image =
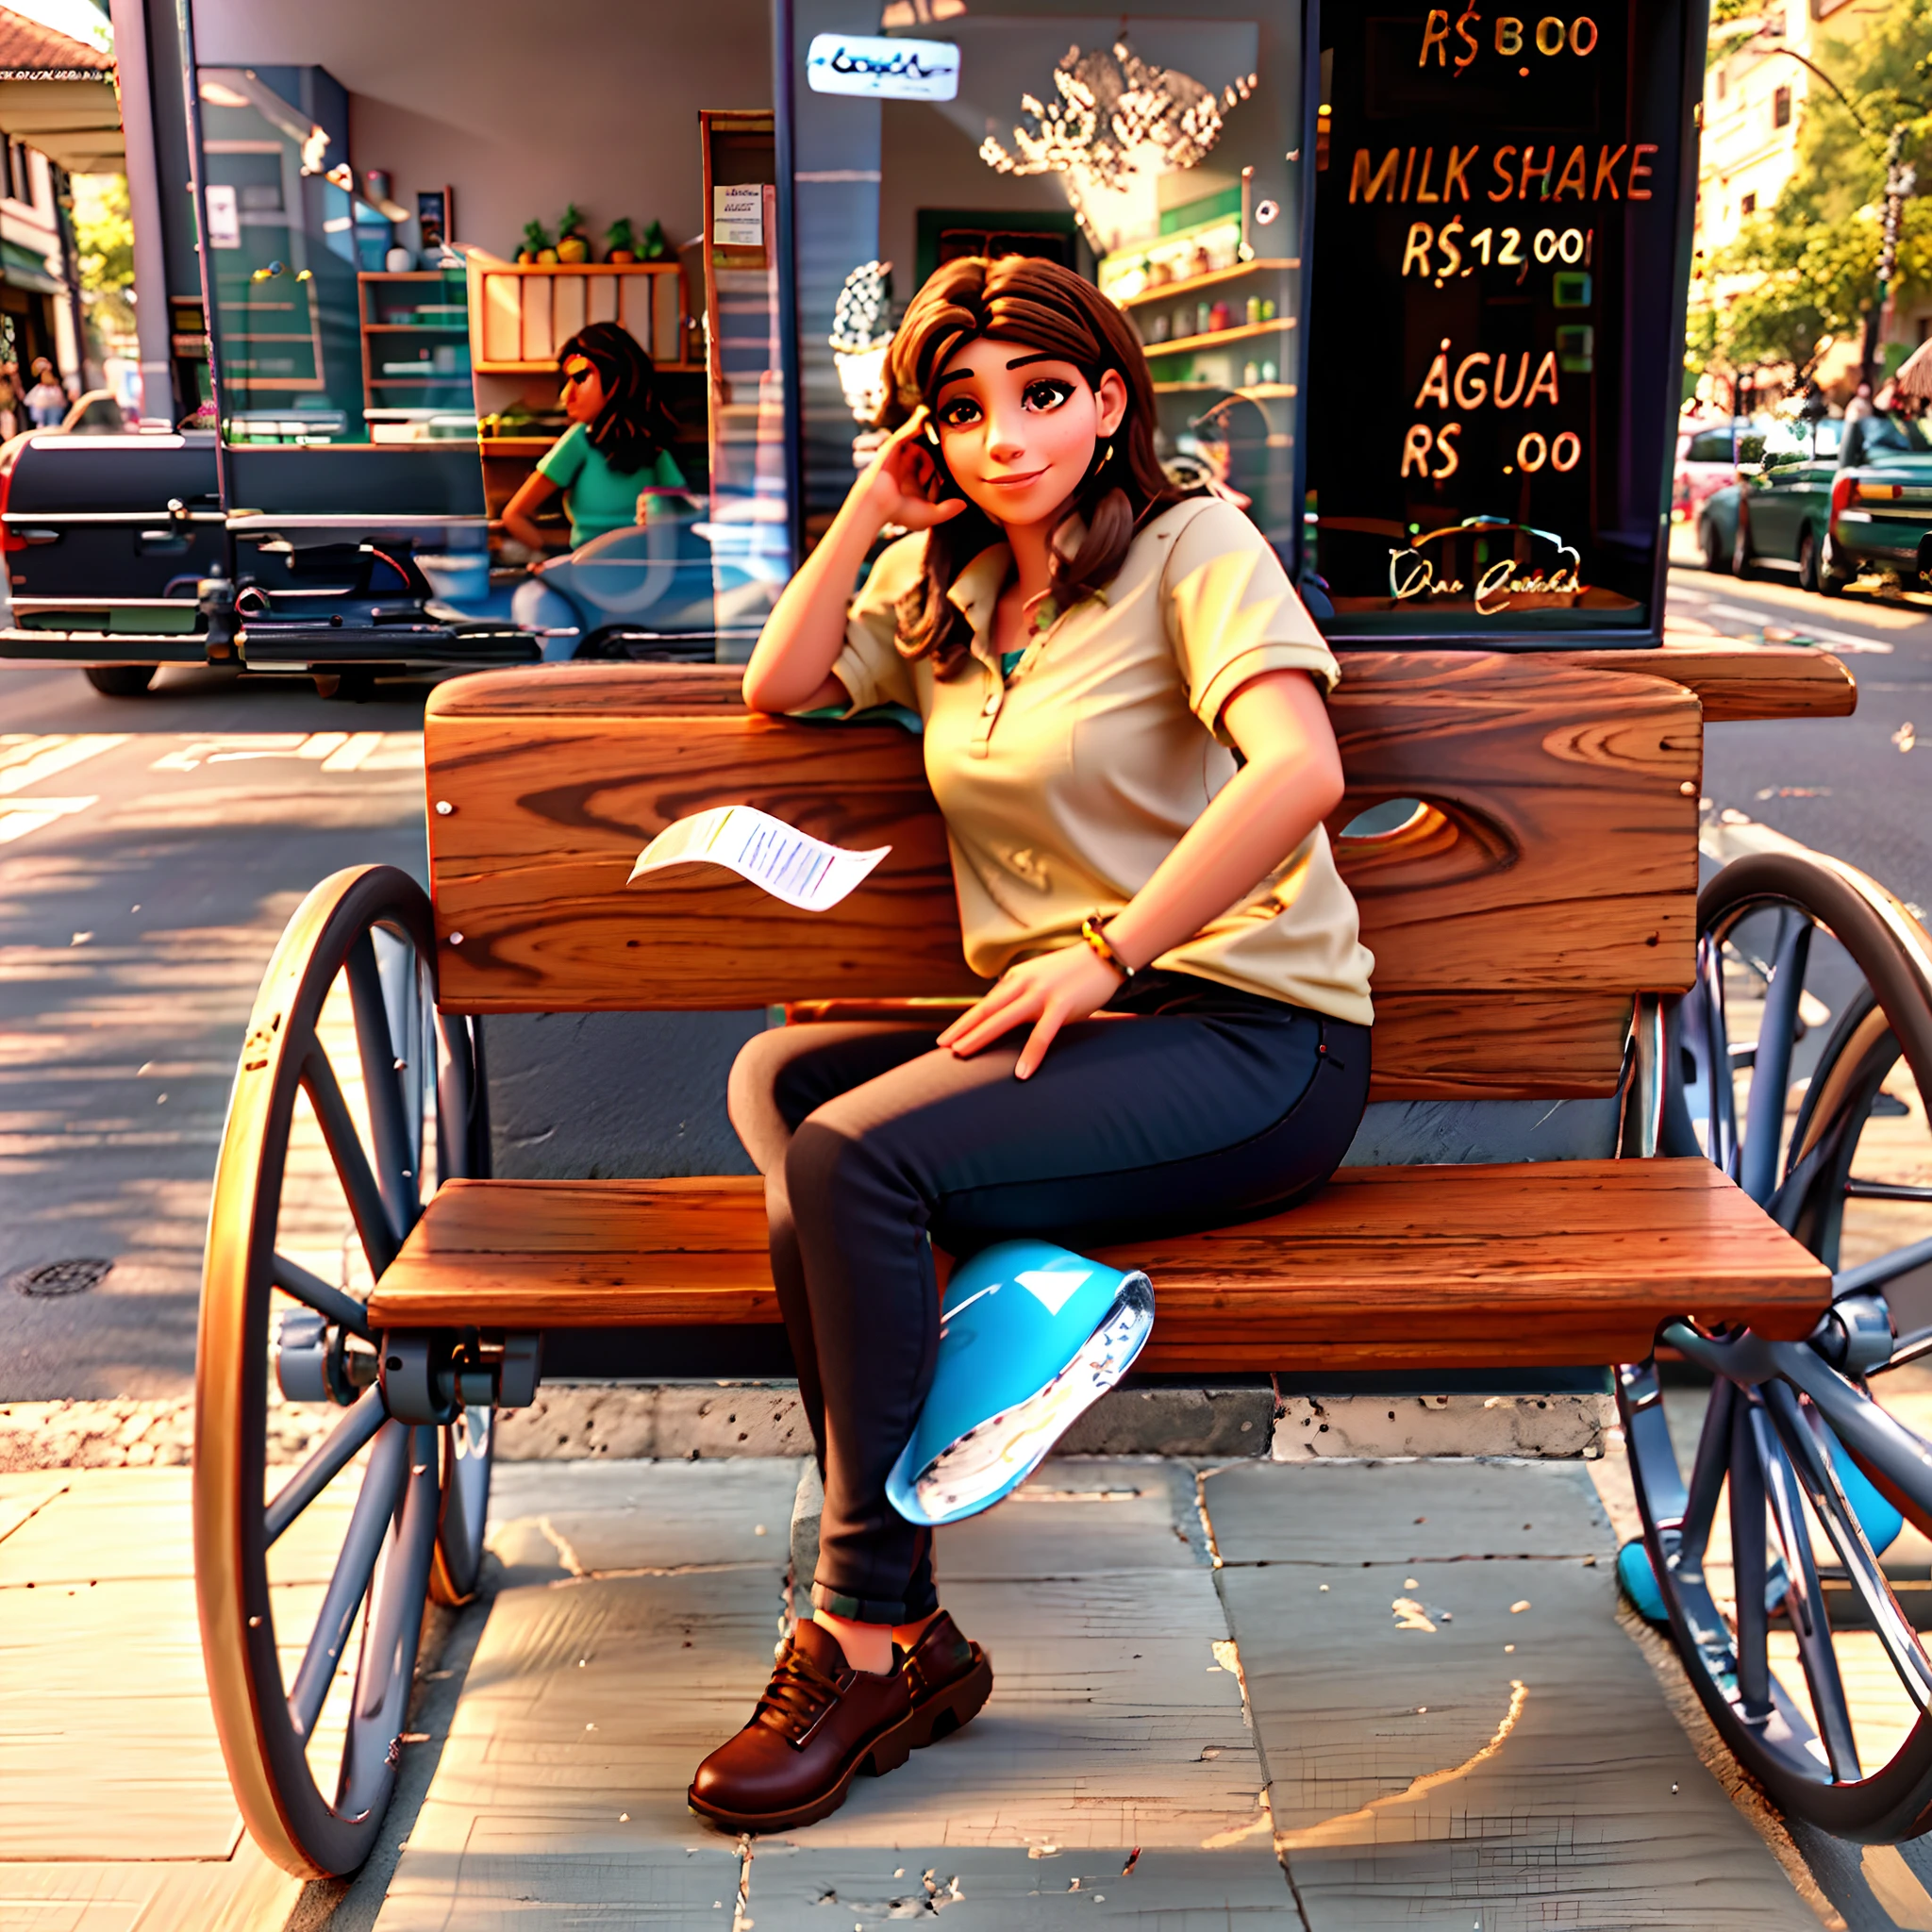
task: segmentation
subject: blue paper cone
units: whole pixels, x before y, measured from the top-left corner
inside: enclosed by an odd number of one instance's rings
[[[1152,1331],[1154,1291],[1144,1273],[1118,1271],[1043,1241],[1024,1240],[999,1243],[975,1255],[954,1274],[944,1296],[937,1372],[920,1418],[887,1481],[888,1498],[906,1520],[928,1526],[957,1521],[992,1506],[1030,1474],[1071,1424],[1126,1372]]]

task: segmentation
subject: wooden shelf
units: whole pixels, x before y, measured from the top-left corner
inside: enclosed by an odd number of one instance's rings
[[[1150,358],[1183,353],[1195,353],[1265,336],[1282,333],[1295,326],[1295,317],[1287,317],[1260,323],[1241,325],[1222,331],[1176,339],[1167,342],[1146,345],[1145,352]]]
[[[1298,269],[1300,260],[1292,258],[1257,258],[1248,262],[1197,275],[1147,288],[1133,296],[1118,298],[1120,306],[1129,309],[1157,303],[1237,280],[1257,273],[1278,273]]]
[[[1276,382],[1237,385],[1232,390],[1227,385],[1205,382],[1154,382],[1153,387],[1157,393],[1187,392],[1191,391],[1237,393],[1253,400],[1291,399],[1298,394],[1296,385]]]
[[[487,272],[491,275],[554,275],[560,273],[572,275],[603,275],[675,274],[681,271],[680,261],[673,258],[627,263],[558,262],[545,263],[487,263]]]
[[[475,373],[487,375],[509,375],[558,374],[556,358],[514,362],[477,360],[473,365]],[[657,373],[704,374],[705,365],[697,362],[682,361],[661,361],[654,358],[653,362]]]
[[[682,262],[675,260],[642,263],[508,263],[473,256],[470,264],[470,330],[475,346],[474,368],[482,376],[555,374],[557,348],[589,323],[609,320],[627,329],[661,369],[685,369],[688,310]]]
[[[375,408],[380,391],[402,387],[421,389],[469,389],[470,370],[431,371],[424,375],[400,376],[377,374],[382,355],[375,339],[391,333],[428,334],[448,338],[468,337],[468,322],[394,322],[379,318],[377,291],[407,285],[420,288],[434,285],[455,293],[467,288],[463,270],[458,269],[364,272],[358,275],[358,328],[363,369],[363,406],[366,410]]]

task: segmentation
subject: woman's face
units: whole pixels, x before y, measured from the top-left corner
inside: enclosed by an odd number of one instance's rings
[[[940,375],[932,408],[947,470],[971,502],[1003,525],[1028,525],[1056,517],[1089,472],[1097,442],[1114,434],[1125,418],[1128,392],[1123,376],[1109,369],[1093,387],[1075,365],[1023,344],[973,339],[952,353]]]
[[[606,394],[602,379],[596,368],[586,357],[572,355],[564,364],[561,401],[568,419],[574,424],[591,424],[605,406]]]

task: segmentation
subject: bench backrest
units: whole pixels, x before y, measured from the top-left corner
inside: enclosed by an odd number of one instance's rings
[[[969,996],[981,989],[963,962],[944,828],[924,782],[917,739],[897,726],[791,723],[745,712],[735,670],[585,665],[457,679],[433,694],[425,724],[430,851],[443,1006],[462,1013],[752,1008],[791,1002]],[[1337,841],[1340,864],[1360,904],[1364,939],[1375,954],[1377,1098],[1561,1097],[1614,1092],[1635,992],[1683,990],[1693,974],[1701,709],[1695,694],[1667,679],[1574,661],[1477,653],[1349,653],[1332,708],[1349,785],[1332,834],[1374,804],[1401,797],[1422,804],[1396,831]],[[639,849],[673,820],[724,802],[753,804],[834,843],[893,849],[864,885],[829,913],[798,913],[715,867],[680,868],[630,891],[625,882]]]

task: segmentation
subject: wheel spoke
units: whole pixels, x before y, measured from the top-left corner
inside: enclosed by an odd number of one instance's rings
[[[375,1584],[358,1674],[336,1808],[350,1817],[360,1817],[384,1802],[394,1774],[398,1739],[406,1712],[438,1524],[440,1494],[436,1431],[421,1425],[409,1431],[408,1480],[388,1556]]]
[[[344,1191],[371,1271],[378,1279],[393,1259],[400,1245],[400,1235],[391,1219],[380,1190],[363,1150],[331,1064],[319,1043],[312,1046],[303,1064],[302,1083],[308,1095]]]
[[[472,1175],[472,1128],[475,1092],[469,1024],[459,1017],[439,1013],[436,1018],[442,1050],[438,1074],[437,1129],[439,1180]]]
[[[1895,1250],[1874,1259],[1839,1272],[1833,1279],[1833,1298],[1870,1288],[1881,1288],[1899,1276],[1932,1262],[1932,1238]]]
[[[306,1508],[377,1432],[387,1413],[378,1391],[369,1391],[341,1418],[329,1434],[276,1494],[266,1510],[265,1547],[272,1547]]]
[[[298,1735],[308,1738],[324,1702],[369,1585],[408,1470],[409,1429],[399,1424],[390,1424],[377,1437],[338,1560],[288,1701],[291,1720]]]
[[[426,1020],[425,976],[412,942],[395,931],[377,924],[371,931],[391,1041],[399,1065],[395,1070],[400,1081],[410,1173],[417,1177],[416,1194],[421,1194],[425,1091],[434,1069]]]
[[[1819,1731],[1834,1780],[1853,1782],[1861,1775],[1851,1719],[1817,1574],[1814,1557],[1790,1463],[1772,1432],[1771,1420],[1753,1404],[1748,1416],[1760,1464],[1768,1476],[1768,1492],[1775,1531],[1784,1557],[1788,1585],[1786,1602]]]
[[[1805,1491],[1834,1547],[1851,1588],[1856,1591],[1907,1693],[1921,1711],[1932,1710],[1932,1663],[1893,1593],[1840,1483],[1816,1430],[1801,1416],[1796,1395],[1788,1384],[1774,1381],[1765,1386],[1766,1405]]]
[[[1766,989],[1739,1161],[1738,1184],[1760,1207],[1769,1199],[1778,1180],[1778,1162],[1792,1047],[1795,1042],[1799,1006],[1813,925],[1807,916],[1794,915],[1788,931],[1781,930],[1769,984]]]
[[[1750,1424],[1748,1401],[1733,1403],[1729,1486],[1736,1630],[1737,1681],[1744,1720],[1759,1724],[1771,1715],[1766,1595],[1767,1557],[1764,1474]]]
[[[327,1320],[364,1340],[372,1339],[365,1308],[357,1298],[334,1287],[278,1252],[272,1256],[270,1269],[272,1282],[278,1290],[325,1316]]]
[[[1720,941],[1708,937],[1700,942],[1699,971],[1703,985],[1703,1018],[1707,1064],[1707,1153],[1713,1163],[1735,1179],[1737,1164],[1735,1105],[1724,991],[1724,949]]]
[[[358,1051],[374,1141],[377,1182],[390,1222],[399,1235],[406,1235],[420,1212],[420,1181],[414,1158],[383,985],[372,940],[366,932],[349,949],[346,964]]]
[[[1714,1384],[1702,1428],[1687,1496],[1680,1541],[1679,1569],[1702,1578],[1705,1554],[1719,1504],[1731,1452],[1732,1412],[1737,1394],[1736,1385],[1720,1376]]]

